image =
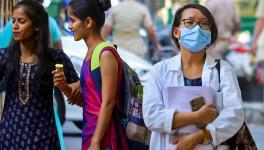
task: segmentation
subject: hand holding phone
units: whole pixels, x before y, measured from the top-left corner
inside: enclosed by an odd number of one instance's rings
[[[199,97],[195,98],[192,100],[190,102],[191,107],[193,112],[198,110],[204,105],[205,105],[206,102],[205,101],[204,97]],[[206,126],[206,124],[196,124],[196,126],[200,129],[204,129]]]

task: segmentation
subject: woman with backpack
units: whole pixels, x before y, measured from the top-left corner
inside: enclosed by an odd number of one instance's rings
[[[105,18],[104,12],[112,6],[110,0],[72,0],[69,5],[68,11],[68,15],[71,22],[68,27],[73,33],[74,39],[75,41],[84,40],[88,50],[81,69],[81,83],[83,99],[81,103],[74,100],[69,102],[75,104],[77,103],[83,107],[83,118],[82,141],[82,150],[97,150],[101,149],[106,150],[124,150],[128,149],[124,132],[121,127],[121,114],[123,114],[120,103],[120,99],[119,92],[121,83],[122,61],[113,44],[105,42],[101,36],[101,29],[104,24]],[[54,80],[63,79],[63,74],[57,74]],[[54,83],[59,85],[59,82]]]
[[[225,141],[232,137],[241,127],[244,121],[244,117],[240,90],[238,84],[234,71],[230,65],[223,60],[219,61],[207,54],[206,49],[216,41],[217,33],[216,25],[213,17],[209,11],[203,6],[198,4],[187,4],[181,8],[176,12],[172,28],[172,37],[175,43],[180,48],[180,53],[176,56],[168,60],[163,61],[155,65],[149,79],[144,87],[143,98],[143,117],[146,125],[152,132],[150,144],[150,150],[164,149],[171,149],[167,147],[173,147],[178,150],[201,149],[206,149],[211,150],[215,148]],[[208,94],[214,95],[212,99],[208,99],[213,103],[206,103],[199,109],[195,111],[192,110],[192,103],[179,99],[175,99],[170,96],[166,97],[168,93],[176,97],[181,94],[181,98],[184,99],[193,95],[192,90],[183,94],[181,93],[174,95],[179,90],[183,91],[187,89],[207,89]],[[203,104],[203,98],[197,96],[196,101],[198,103],[193,103],[195,107]],[[205,124],[206,126],[201,128],[196,124]],[[176,107],[166,105],[169,103]],[[172,89],[175,91],[168,91]]]

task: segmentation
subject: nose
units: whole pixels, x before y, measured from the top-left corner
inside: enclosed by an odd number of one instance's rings
[[[13,21],[12,27],[14,28],[12,29],[18,29],[19,27],[17,21]]]

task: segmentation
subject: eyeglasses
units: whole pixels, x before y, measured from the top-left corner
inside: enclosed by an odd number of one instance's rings
[[[190,29],[194,28],[197,24],[201,27],[200,28],[204,29],[205,30],[210,30],[210,26],[211,26],[209,22],[209,21],[204,20],[204,21],[197,22],[192,19],[182,19],[183,22],[185,27],[189,28]]]

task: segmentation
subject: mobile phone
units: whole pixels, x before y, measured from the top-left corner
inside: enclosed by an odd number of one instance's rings
[[[193,112],[198,110],[204,105],[205,105],[206,102],[205,101],[204,97],[199,97],[195,98],[192,100],[190,102],[191,107]],[[196,124],[197,128],[202,129],[204,129],[206,126],[206,124]]]
[[[192,110],[192,111],[196,111],[200,109],[204,104],[205,106],[205,101],[204,97],[199,97],[195,98],[192,100],[190,102]]]

